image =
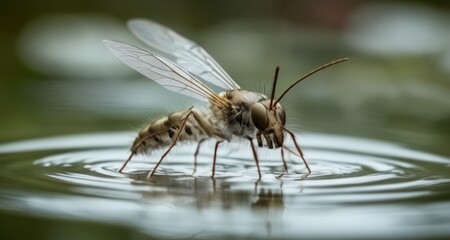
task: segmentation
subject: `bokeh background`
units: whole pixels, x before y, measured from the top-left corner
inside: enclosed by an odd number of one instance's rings
[[[167,25],[205,47],[240,85],[251,90],[268,90],[276,64],[281,66],[281,79],[279,91],[313,67],[339,57],[350,57],[351,61],[320,73],[296,87],[285,102],[292,113],[288,112],[293,125],[300,130],[318,131],[377,136],[384,138],[398,138],[449,152],[446,147],[450,130],[450,100],[449,96],[450,52],[448,3],[439,1],[329,1],[119,1],[47,1],[3,2],[1,8],[0,46],[1,50],[0,102],[2,111],[0,140],[4,141],[42,136],[96,131],[136,129],[149,118],[182,108],[177,103],[161,104],[157,101],[169,101],[154,96],[160,89],[118,62],[101,43],[102,38],[138,43],[126,28],[126,19],[139,17],[152,19]],[[186,99],[173,96],[177,101]]]
[[[450,4],[445,1],[355,1],[312,0],[252,1],[154,1],[149,0],[113,1],[1,1],[0,9],[0,142],[70,134],[134,130],[154,117],[185,108],[198,103],[193,100],[166,91],[123,65],[103,46],[101,39],[118,40],[142,46],[126,28],[126,20],[132,18],[148,18],[166,25],[203,46],[243,88],[268,93],[276,64],[281,66],[279,92],[312,68],[341,57],[350,57],[350,61],[325,70],[304,81],[290,92],[283,102],[287,107],[288,125],[297,131],[332,133],[393,141],[413,145],[419,149],[450,156],[450,15]],[[36,224],[32,219],[21,219],[23,225]],[[93,225],[82,223],[85,229]]]

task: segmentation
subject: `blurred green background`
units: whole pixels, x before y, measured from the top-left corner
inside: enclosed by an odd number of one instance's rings
[[[199,43],[219,62],[240,85],[251,90],[269,89],[275,65],[281,65],[281,81],[279,91],[313,67],[340,57],[350,57],[351,61],[320,73],[298,86],[285,101],[292,126],[301,131],[333,132],[405,141],[450,154],[446,147],[450,133],[450,40],[448,3],[439,1],[331,1],[96,1],[8,1],[1,4],[0,44],[2,55],[0,65],[1,142],[44,136],[86,132],[136,129],[148,119],[194,104],[182,97],[172,96],[176,100],[162,107],[157,101],[167,101],[168,92],[164,92],[163,99],[154,94],[163,91],[118,62],[101,43],[101,39],[114,39],[133,43],[137,42],[126,29],[126,20],[137,17],[148,18],[162,23]],[[184,105],[178,105],[177,100],[183,100]]]
[[[114,39],[142,46],[126,28],[126,21],[131,18],[147,18],[162,23],[204,47],[244,89],[268,92],[276,64],[281,66],[279,92],[310,69],[337,58],[350,57],[350,61],[333,67],[315,75],[292,90],[283,102],[287,106],[288,124],[293,130],[342,134],[387,140],[409,145],[438,154],[450,155],[450,33],[449,3],[444,1],[341,1],[326,0],[290,1],[125,1],[4,1],[0,3],[0,69],[0,142],[69,134],[135,130],[150,119],[197,104],[194,100],[167,91],[124,66],[102,44],[102,39]],[[2,214],[0,221],[2,226],[12,229],[10,238],[20,238],[21,233],[29,237],[31,232],[22,232],[23,226],[14,223],[20,220],[22,224],[41,234],[40,226],[57,225],[56,221]],[[82,232],[88,228],[104,228],[118,239],[121,229],[85,222],[53,228],[52,238],[60,239],[70,232]]]

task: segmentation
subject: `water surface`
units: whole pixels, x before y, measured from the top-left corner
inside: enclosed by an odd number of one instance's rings
[[[284,172],[279,151],[259,150],[262,179],[258,181],[256,166],[246,142],[223,145],[219,152],[215,179],[211,178],[213,142],[205,144],[199,157],[199,163],[196,173],[192,176],[194,144],[179,147],[167,158],[153,178],[147,180],[146,175],[158,159],[161,153],[135,157],[122,174],[116,172],[128,155],[128,146],[134,136],[134,132],[115,132],[94,134],[61,136],[8,143],[0,145],[1,168],[0,179],[0,209],[5,213],[14,213],[42,219],[57,219],[64,222],[90,222],[120,227],[149,236],[187,238],[263,237],[274,238],[360,238],[364,237],[387,238],[407,238],[448,236],[450,232],[450,185],[449,158],[409,148],[396,143],[344,136],[308,133],[298,136],[313,173],[308,176],[302,161],[292,154],[287,156],[289,173],[279,177]],[[120,236],[111,236],[114,240]]]

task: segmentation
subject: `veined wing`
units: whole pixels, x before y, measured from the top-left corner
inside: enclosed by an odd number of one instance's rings
[[[194,42],[187,39],[170,29],[157,23],[148,20],[140,19],[135,19],[128,22],[129,29],[142,41],[144,42],[159,53],[178,64],[180,66],[187,71],[200,79],[211,83],[227,90],[240,89],[239,85],[232,80],[232,79],[212,57],[201,47]]]
[[[162,86],[172,91],[186,95],[203,101],[210,102],[217,105],[225,107],[227,103],[221,98],[217,96],[215,92],[171,61],[162,57],[133,46],[119,42],[107,40],[103,40],[105,44],[111,52],[123,62],[140,73],[156,82]]]

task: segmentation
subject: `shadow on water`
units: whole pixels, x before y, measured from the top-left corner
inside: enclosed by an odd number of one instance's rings
[[[305,178],[305,168],[301,161],[294,156],[288,157],[289,173],[280,178],[283,168],[279,152],[260,150],[262,177],[261,181],[257,181],[257,171],[250,151],[242,145],[230,144],[219,152],[215,178],[211,179],[212,148],[205,148],[199,157],[199,163],[196,173],[192,175],[194,145],[179,147],[162,166],[155,177],[147,180],[146,175],[154,165],[158,154],[138,157],[129,164],[123,174],[116,172],[128,155],[128,145],[135,133],[125,132],[66,136],[17,142],[0,145],[3,166],[1,176],[2,192],[0,201],[3,211],[68,220],[80,220],[124,226],[152,236],[167,237],[190,237],[203,238],[231,236],[243,236],[283,238],[306,237],[326,238],[338,235],[347,237],[442,236],[449,234],[450,212],[449,192],[450,174],[447,170],[450,165],[448,158],[406,148],[393,143],[334,135],[304,134],[301,142],[313,173]],[[325,225],[328,231],[320,231]]]

